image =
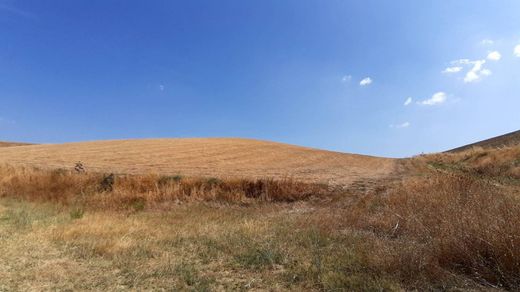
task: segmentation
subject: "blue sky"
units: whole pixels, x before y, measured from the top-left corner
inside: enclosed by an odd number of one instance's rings
[[[0,140],[52,143],[105,139],[164,137],[243,137],[263,139],[339,151],[397,157],[444,150],[493,136],[520,129],[520,46],[520,10],[520,1],[416,1],[412,0],[388,1],[291,0],[233,1],[112,1],[108,0],[46,1],[0,1]]]

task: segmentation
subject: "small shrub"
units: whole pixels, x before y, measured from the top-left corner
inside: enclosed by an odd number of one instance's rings
[[[112,192],[113,190],[113,186],[115,182],[115,177],[113,173],[110,174],[105,176],[104,176],[100,183],[100,191],[103,192]]]
[[[72,219],[81,219],[84,215],[85,212],[84,209],[80,208],[74,208],[69,212],[71,220]]]
[[[75,164],[74,169],[76,172],[77,173],[85,173],[86,171],[86,170],[82,162],[80,161],[79,161]]]

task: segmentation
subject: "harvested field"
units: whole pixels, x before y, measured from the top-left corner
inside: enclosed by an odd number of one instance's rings
[[[380,178],[390,174],[396,169],[396,160],[390,159],[320,150],[279,143],[246,139],[228,138],[158,139],[105,141],[44,145],[34,145],[22,147],[11,147],[0,149],[0,163],[18,166],[33,166],[52,169],[61,168],[71,169],[77,161],[81,161],[90,172],[109,172],[135,174],[160,174],[202,177],[237,178],[290,178],[303,181],[325,183],[333,185],[346,185],[364,178]]]

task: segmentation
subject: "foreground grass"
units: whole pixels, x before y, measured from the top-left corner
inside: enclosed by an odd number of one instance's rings
[[[88,212],[78,219],[72,218],[67,210],[60,210],[51,205],[44,206],[18,201],[2,199],[0,209],[0,262],[5,263],[0,270],[0,290],[103,290],[142,289],[192,290],[196,291],[265,289],[274,290],[398,290],[399,284],[382,274],[374,273],[367,261],[369,248],[363,237],[355,232],[336,235],[319,230],[316,226],[304,226],[306,215],[297,209],[287,212],[271,208],[226,208],[197,203],[178,207],[166,212],[141,212],[129,216],[111,212]]]

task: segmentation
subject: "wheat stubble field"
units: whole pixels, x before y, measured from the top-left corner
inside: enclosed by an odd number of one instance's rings
[[[81,161],[89,170],[94,171],[137,174],[153,173],[157,174],[223,178],[234,177],[261,178],[261,177],[282,178],[288,177],[300,180],[339,185],[347,185],[352,182],[366,177],[375,178],[384,177],[396,169],[395,161],[391,159],[327,151],[279,143],[247,139],[219,138],[187,139],[160,139],[105,141],[59,144],[53,145],[32,145],[21,147],[8,147],[0,149],[0,163],[6,163],[11,165],[32,166],[48,168],[72,168],[77,161]]]
[[[391,159],[339,153],[269,142],[241,139],[160,139],[87,142],[56,145],[25,145],[0,148],[0,291],[285,291],[518,291],[520,285],[520,145],[494,149],[474,148],[454,153],[429,154],[405,159]],[[88,171],[76,172],[73,168],[76,161],[82,161]]]

